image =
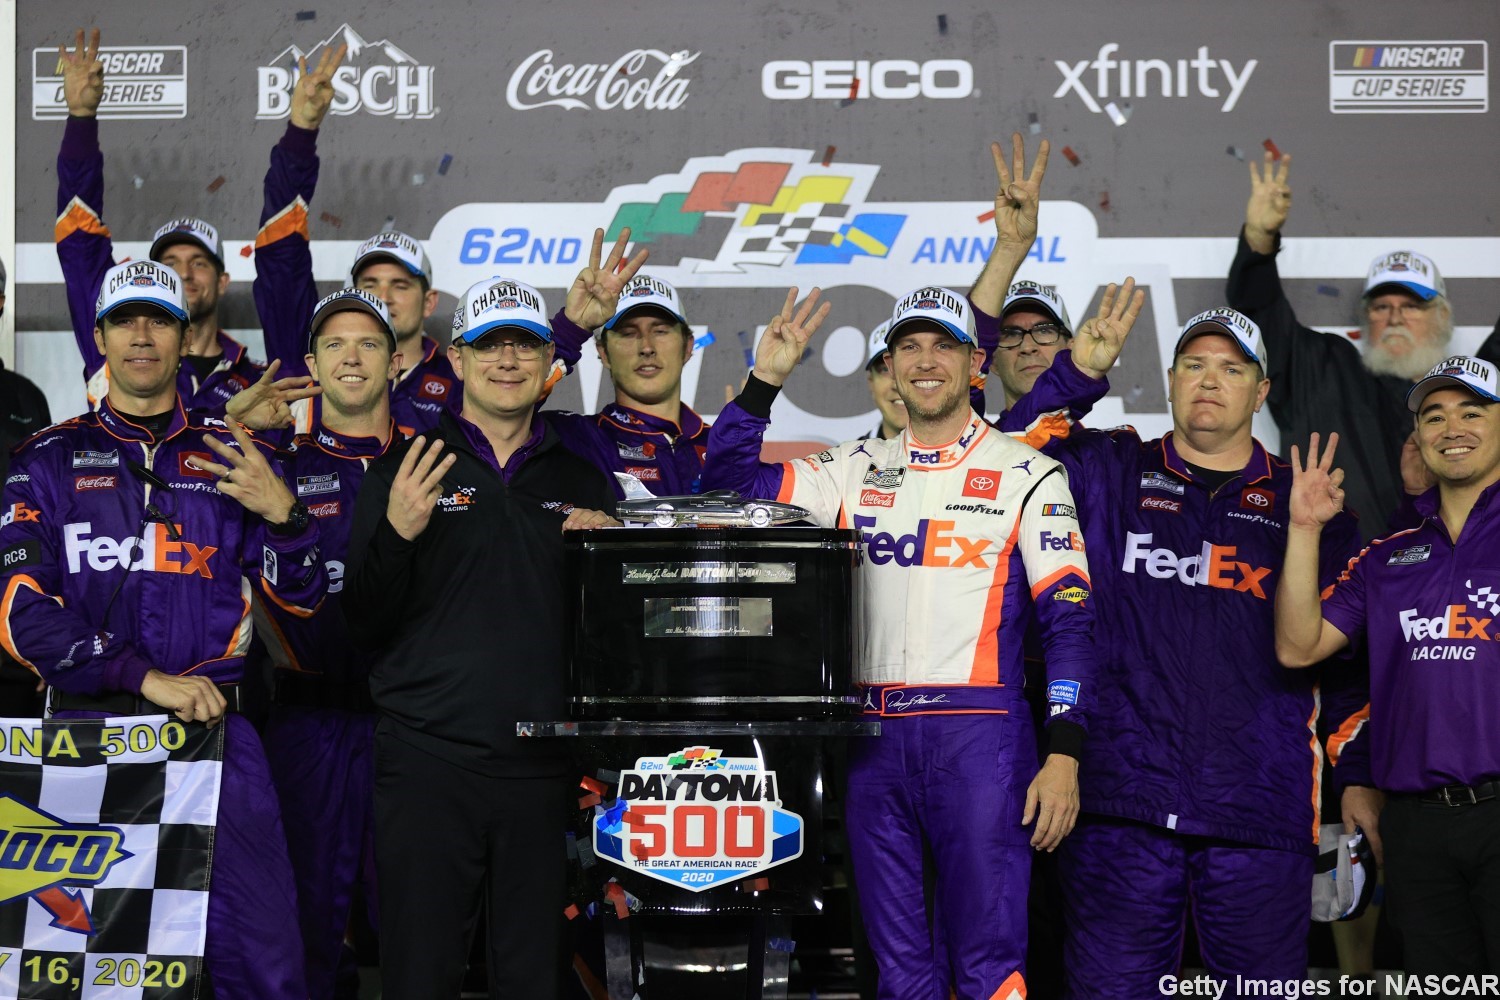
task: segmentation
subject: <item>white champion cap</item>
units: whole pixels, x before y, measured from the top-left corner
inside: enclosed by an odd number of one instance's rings
[[[1490,401],[1500,401],[1500,386],[1497,382],[1497,374],[1494,366],[1476,357],[1459,355],[1447,358],[1436,365],[1408,391],[1406,402],[1409,412],[1418,412],[1427,395],[1436,390],[1446,388],[1457,388],[1466,389],[1482,399]]]
[[[1395,285],[1412,292],[1425,301],[1446,293],[1445,283],[1432,260],[1426,256],[1412,251],[1397,251],[1378,258],[1371,264],[1365,287],[1364,295],[1368,297],[1382,286]]]
[[[911,292],[898,301],[892,315],[887,337],[887,343],[893,340],[908,326],[921,321],[937,324],[962,343],[977,347],[974,321],[966,299],[954,290],[936,286],[926,286]]]
[[[381,260],[387,260],[399,264],[415,276],[422,278],[430,288],[432,281],[432,268],[426,252],[419,241],[404,233],[396,231],[386,231],[369,238],[358,246],[350,273],[356,280],[360,270],[366,265]]]
[[[96,303],[96,323],[101,323],[107,315],[120,306],[133,303],[144,303],[156,306],[183,323],[189,322],[180,280],[174,271],[155,261],[131,261],[115,266],[106,272]]]
[[[375,317],[390,341],[393,351],[396,343],[396,338],[390,322],[388,309],[385,302],[364,290],[354,287],[346,287],[328,295],[317,304],[309,328],[309,351],[313,339],[325,321],[334,314],[349,311],[361,311]]]
[[[1001,318],[1014,309],[1024,306],[1030,306],[1049,316],[1071,334],[1073,328],[1065,305],[1053,286],[1045,285],[1027,281],[1019,281],[1011,285],[1002,307]]]
[[[1268,371],[1265,343],[1258,325],[1247,317],[1235,310],[1225,307],[1218,307],[1198,314],[1187,321],[1174,349],[1173,356],[1181,353],[1184,345],[1194,337],[1207,333],[1222,333],[1232,338],[1247,358],[1260,364],[1263,374]]]
[[[217,229],[209,223],[196,218],[185,217],[167,222],[156,230],[148,255],[151,260],[159,261],[163,252],[171,246],[183,243],[192,243],[202,248],[214,258],[222,272],[224,266],[221,243]]]
[[[631,312],[637,309],[651,307],[665,311],[685,326],[688,325],[678,292],[671,284],[654,277],[639,274],[627,283],[621,291],[615,313],[604,325],[604,330],[611,330]]]
[[[532,286],[506,278],[494,277],[473,285],[465,293],[454,315],[452,335],[454,343],[471,344],[493,330],[510,327],[522,329],[550,343],[553,337],[543,296]]]
[[[887,350],[887,335],[890,325],[890,320],[885,320],[875,327],[871,332],[868,338],[868,358],[866,366],[867,369],[874,365],[883,357]]]

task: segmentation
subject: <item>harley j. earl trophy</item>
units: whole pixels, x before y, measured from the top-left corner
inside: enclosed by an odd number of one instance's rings
[[[786,918],[821,912],[823,891],[824,751],[830,737],[878,734],[878,722],[863,719],[850,687],[859,648],[859,544],[855,531],[785,525],[807,515],[801,509],[721,492],[692,497],[652,497],[635,483],[617,511],[627,526],[568,533],[566,542],[572,630],[569,650],[571,718],[520,723],[521,735],[571,738],[583,773],[579,820],[568,849],[579,858],[578,895],[602,911],[609,997],[654,997],[647,957],[658,937],[692,947],[694,921],[738,913],[728,925],[743,928],[746,997],[786,997],[791,949]]]

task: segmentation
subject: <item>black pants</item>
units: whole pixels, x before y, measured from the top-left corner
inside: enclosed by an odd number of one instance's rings
[[[442,1000],[459,997],[473,931],[481,903],[487,905],[490,996],[496,1000],[550,1000],[559,994],[563,961],[566,879],[565,825],[568,783],[564,778],[498,778],[475,773],[403,742],[382,729],[377,729],[375,802],[377,879],[380,893],[381,967],[384,995],[395,1000]]]
[[[1387,912],[1404,939],[1405,971],[1411,975],[1500,973],[1500,800],[1490,800],[1473,805],[1453,806],[1423,803],[1414,798],[1391,796],[1378,824],[1384,843]]]

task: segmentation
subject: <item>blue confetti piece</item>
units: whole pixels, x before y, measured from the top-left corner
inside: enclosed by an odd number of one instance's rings
[[[695,339],[694,343],[695,349],[703,349],[713,344],[716,340],[715,334],[710,331],[705,331],[705,333]]]
[[[1319,284],[1316,290],[1318,294],[1334,297],[1339,297],[1341,294],[1338,288],[1324,284]]]
[[[1028,127],[1030,134],[1037,135],[1041,133],[1041,128],[1038,115],[1034,112],[1028,113]]]
[[[796,945],[794,940],[787,938],[772,937],[767,939],[767,946],[772,950],[789,954],[794,953]]]
[[[755,357],[752,343],[747,332],[742,330],[737,335],[742,347],[743,354],[747,368],[754,368]]]
[[[316,11],[309,10],[307,11],[300,11],[296,13],[295,18],[297,22],[312,21],[316,20]]]
[[[453,156],[445,153],[441,160],[437,171],[439,175],[446,175],[453,161]]]
[[[940,14],[937,17],[938,23],[938,27],[940,34],[946,34],[948,27],[946,15]]]

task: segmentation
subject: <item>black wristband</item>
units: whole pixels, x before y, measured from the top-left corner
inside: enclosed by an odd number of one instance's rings
[[[1059,754],[1080,760],[1086,737],[1086,730],[1079,724],[1059,719],[1047,725],[1047,754]]]
[[[760,379],[752,373],[748,378],[746,385],[735,401],[750,415],[764,419],[769,419],[772,405],[782,389]]]

